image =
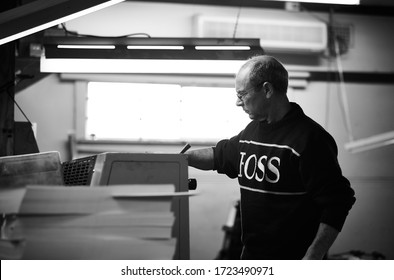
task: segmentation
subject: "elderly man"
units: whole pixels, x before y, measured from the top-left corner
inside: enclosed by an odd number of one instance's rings
[[[342,174],[337,158],[337,146],[332,136],[304,113],[300,106],[287,99],[288,73],[282,64],[274,57],[263,55],[249,59],[240,69],[236,77],[237,106],[241,107],[249,116],[252,121],[237,136],[217,142],[216,147],[192,150],[187,153],[189,165],[202,170],[215,170],[232,178],[238,178],[241,195],[241,217],[243,249],[241,259],[323,259],[342,228],[348,213],[355,201],[354,193],[348,181]]]

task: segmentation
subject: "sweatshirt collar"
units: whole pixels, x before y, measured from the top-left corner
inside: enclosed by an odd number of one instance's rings
[[[290,109],[284,117],[278,121],[274,123],[267,123],[267,121],[261,121],[260,124],[261,125],[265,128],[268,129],[273,129],[279,127],[283,124],[285,124],[288,120],[292,119],[297,118],[304,115],[304,113],[301,107],[297,104],[293,102],[290,102],[291,107]]]

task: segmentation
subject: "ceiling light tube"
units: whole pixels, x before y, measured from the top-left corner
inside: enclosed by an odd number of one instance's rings
[[[40,65],[41,67],[41,72],[52,73],[152,73],[175,74],[235,74],[244,62],[241,60],[192,60],[170,59],[85,59],[47,59],[42,56]]]
[[[57,45],[57,48],[62,49],[115,49],[115,45]]]
[[[184,50],[184,46],[169,46],[171,45],[165,46],[160,46],[147,45],[143,46],[135,45],[129,45],[128,44],[127,49],[136,50]]]
[[[228,51],[232,50],[236,51],[237,50],[249,50],[251,49],[250,46],[195,46],[195,49],[198,50],[228,50]]]

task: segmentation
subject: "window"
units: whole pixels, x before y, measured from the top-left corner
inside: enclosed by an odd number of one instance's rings
[[[89,82],[88,87],[87,116],[86,125],[86,139],[93,137],[98,140],[166,141],[184,141],[207,142],[216,141],[223,138],[228,138],[240,132],[250,120],[240,107],[235,106],[236,96],[233,88],[210,87],[183,87],[179,85],[171,84],[112,83],[104,82]]]

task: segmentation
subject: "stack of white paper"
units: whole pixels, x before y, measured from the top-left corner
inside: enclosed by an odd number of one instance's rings
[[[91,187],[28,186],[19,210],[18,219],[13,228],[12,239],[25,240],[25,245],[22,258],[28,259],[172,259],[175,251],[176,241],[172,234],[172,229],[174,222],[174,214],[171,209],[173,197],[185,194],[175,193],[173,185],[123,185],[119,186]]]

